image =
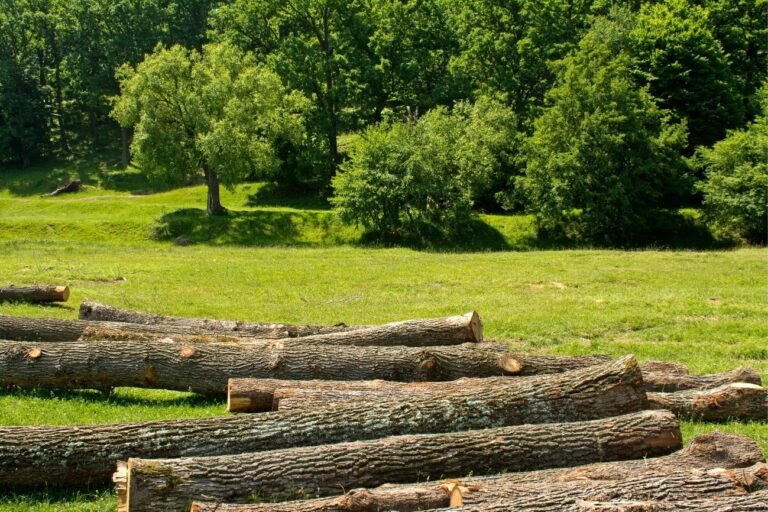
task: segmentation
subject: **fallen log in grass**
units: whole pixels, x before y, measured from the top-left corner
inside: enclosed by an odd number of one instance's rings
[[[756,370],[748,368],[738,368],[727,372],[704,375],[696,375],[672,373],[665,371],[644,370],[644,378],[646,382],[646,391],[663,392],[673,392],[694,389],[707,389],[740,382],[761,385],[760,373]]]
[[[743,496],[747,492],[768,484],[768,466],[762,462],[750,467],[735,469],[729,464],[716,463],[703,457],[689,456],[687,448],[678,453],[649,459],[640,464],[635,461],[604,462],[575,468],[514,473],[488,477],[470,477],[431,483],[399,485],[388,484],[372,489],[356,489],[336,497],[263,504],[242,504],[207,502],[194,502],[191,508],[192,512],[349,512],[388,510],[403,512],[466,506],[483,510],[485,505],[507,504],[507,510],[526,511],[557,512],[591,499],[617,499],[630,497],[636,500],[657,502],[662,500],[686,501]],[[755,460],[760,458],[760,449],[756,447]]]
[[[37,303],[64,302],[68,300],[70,294],[70,290],[68,286],[39,285],[33,286],[11,286],[5,287],[0,287],[0,302],[4,301]]]
[[[383,345],[426,346],[458,344],[483,341],[482,322],[476,311],[461,315],[436,318],[400,321],[377,326],[350,327],[342,324],[329,327],[302,325],[292,325],[163,316],[122,309],[90,301],[85,301],[80,305],[79,318],[85,320],[154,324],[174,325],[196,330],[201,329],[209,331],[258,337],[273,331],[285,331],[288,337],[313,337],[305,342],[351,345]]]
[[[694,498],[683,501],[671,501],[662,499],[649,501],[622,500],[618,501],[581,501],[568,508],[563,512],[768,512],[768,490],[760,490],[748,494],[720,496],[720,495],[704,498]],[[503,504],[498,504],[496,508],[483,507],[483,511],[509,511]]]
[[[452,388],[426,396],[414,397],[393,407],[391,403],[364,402],[311,410],[138,423],[68,427],[0,427],[0,486],[86,485],[90,482],[104,482],[114,470],[116,461],[131,457],[152,458],[221,455],[379,438],[393,435],[447,432],[530,423],[554,423],[586,420],[613,416],[641,410],[646,404],[641,375],[635,359],[629,356],[618,360],[561,374],[517,379],[504,386],[468,388],[458,393]]]
[[[485,474],[502,471],[520,471],[569,466],[605,461],[652,457],[667,454],[681,447],[681,435],[677,421],[672,413],[665,411],[645,411],[622,416],[574,423],[526,425],[440,434],[407,435],[367,441],[225,456],[165,459],[129,459],[123,475],[119,470],[116,481],[125,478],[127,488],[124,495],[119,495],[119,510],[130,512],[163,510],[167,511],[186,510],[192,501],[199,498],[249,502],[254,495],[285,499],[304,494],[319,496],[333,495],[345,488],[461,476],[468,473]]]
[[[757,420],[768,421],[768,390],[756,384],[742,383],[732,383],[712,389],[679,391],[672,393],[662,393],[648,392],[649,405],[651,409],[664,409],[671,410],[680,417],[700,421]]]
[[[517,370],[518,359],[508,353],[504,345],[487,343],[477,344],[473,343],[442,347],[367,347],[305,344],[291,340],[284,340],[220,344],[216,343],[197,344],[177,343],[170,340],[130,341],[51,342],[45,343],[0,341],[0,387],[39,388],[105,388],[127,386],[190,391],[206,394],[225,395],[229,377],[278,378],[303,380],[316,379],[357,380],[382,379],[402,381],[450,380],[466,376],[484,377],[505,374],[509,368]],[[577,362],[571,360],[570,367],[578,367]]]

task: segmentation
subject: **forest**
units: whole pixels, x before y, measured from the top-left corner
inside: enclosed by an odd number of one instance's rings
[[[0,5],[0,172],[20,172],[36,163],[88,154],[106,154],[114,166],[133,164],[157,182],[208,184],[207,214],[227,214],[218,189],[247,181],[268,181],[294,193],[327,198],[344,222],[363,226],[371,238],[382,242],[459,237],[478,212],[533,213],[541,236],[596,245],[625,247],[651,244],[659,232],[676,228],[682,209],[696,209],[717,237],[737,243],[766,243],[768,207],[768,74],[766,66],[768,0],[69,0],[4,0]]]

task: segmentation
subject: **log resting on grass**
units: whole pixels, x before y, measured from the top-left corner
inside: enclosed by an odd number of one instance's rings
[[[285,499],[304,494],[323,496],[337,494],[340,489],[359,486],[368,487],[382,484],[461,476],[468,473],[485,474],[502,471],[522,471],[664,455],[681,447],[681,435],[675,415],[667,411],[643,411],[627,415],[574,423],[525,425],[442,434],[405,435],[375,440],[226,456],[166,459],[128,459],[126,472],[127,492],[120,499],[126,511],[184,511],[194,499],[226,499],[231,502],[249,502],[254,494]]]
[[[130,457],[155,458],[221,455],[380,438],[393,435],[447,432],[533,423],[555,423],[587,420],[624,414],[642,409],[646,401],[640,372],[635,359],[630,356],[608,363],[556,375],[514,379],[507,386],[468,388],[456,393],[451,390],[422,397],[414,397],[393,407],[391,403],[364,402],[312,410],[124,424],[65,427],[0,427],[0,486],[84,485],[90,482],[104,482],[114,470],[116,461]]]
[[[643,370],[646,391],[665,392],[673,392],[692,389],[703,389],[714,388],[728,384],[740,382],[761,385],[760,373],[756,370],[748,368],[738,368],[731,371],[716,374],[698,375],[676,374],[664,371]]]
[[[651,409],[667,409],[684,418],[700,421],[757,420],[768,421],[768,390],[755,384],[743,383],[732,383],[712,389],[679,391],[672,393],[662,393],[648,392],[649,405]]]
[[[307,345],[291,340],[281,340],[222,344],[218,343],[194,344],[178,343],[168,340],[110,342],[106,341],[72,342],[24,342],[0,341],[0,387],[39,388],[88,388],[101,389],[120,386],[127,386],[190,391],[206,394],[225,395],[229,377],[355,380],[382,379],[401,381],[450,380],[466,376],[484,377],[504,374],[509,365],[516,365],[518,360],[508,353],[504,345],[487,343],[479,344],[472,343],[442,347],[376,347]]]
[[[671,501],[665,500],[641,501],[627,500],[607,502],[603,501],[581,501],[563,512],[768,512],[768,490],[760,490],[747,494],[722,496],[718,495],[706,498],[696,498],[685,501]],[[510,510],[499,504],[494,510],[505,511]],[[484,507],[482,510],[492,510]]]
[[[70,290],[68,286],[41,285],[24,287],[12,285],[8,287],[0,287],[0,302],[5,301],[11,301],[35,303],[66,302],[70,294]]]
[[[79,320],[117,322],[150,325],[172,325],[197,329],[202,329],[208,332],[225,333],[240,336],[265,337],[273,338],[296,337],[344,331],[350,330],[355,328],[341,324],[330,326],[296,325],[261,322],[252,322],[228,320],[191,318],[150,314],[111,306],[88,300],[84,300],[79,307]]]
[[[589,499],[614,500],[625,498],[650,501],[667,500],[684,501],[743,496],[747,489],[753,491],[768,484],[768,467],[763,462],[747,468],[727,469],[708,463],[691,465],[685,457],[661,456],[673,465],[660,466],[655,459],[647,459],[651,463],[643,467],[622,462],[600,463],[571,470],[550,470],[485,477],[471,477],[432,483],[398,485],[388,484],[372,489],[356,489],[336,497],[266,504],[233,504],[197,502],[192,504],[192,512],[355,512],[389,510],[404,512],[445,508],[450,506],[483,509],[483,505],[497,506],[502,503],[508,506],[507,510],[520,511],[559,512]]]
[[[328,327],[307,325],[292,325],[191,318],[155,315],[117,308],[91,301],[85,301],[80,306],[79,319],[84,320],[113,321],[146,324],[177,325],[196,329],[200,328],[216,332],[232,333],[257,337],[273,331],[285,331],[287,337],[314,337],[309,342],[335,344],[428,346],[457,344],[482,341],[482,323],[479,315],[475,312],[454,316],[435,318],[400,321],[377,326],[366,326],[350,327],[343,324]]]

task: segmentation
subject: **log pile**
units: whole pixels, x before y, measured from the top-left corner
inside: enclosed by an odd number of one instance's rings
[[[768,421],[768,395],[756,371],[744,368],[714,375],[692,375],[680,363],[651,361],[639,365],[633,356],[553,356],[511,353],[507,344],[484,340],[478,313],[369,326],[320,326],[160,316],[86,301],[80,307],[80,320],[25,319],[0,315],[0,375],[1,388],[92,388],[106,391],[117,386],[174,389],[227,397],[227,408],[232,415],[222,417],[70,427],[0,427],[0,488],[79,486],[114,480],[120,511],[254,512],[258,511],[327,512],[389,510],[544,511],[767,510],[768,466],[756,443],[745,437],[714,432],[697,437],[683,450],[678,418],[708,421]]]

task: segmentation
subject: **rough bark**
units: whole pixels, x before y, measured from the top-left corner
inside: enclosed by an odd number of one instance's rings
[[[333,326],[296,325],[260,322],[251,322],[228,320],[190,318],[158,315],[134,311],[115,307],[84,299],[79,308],[79,320],[118,322],[151,325],[159,324],[166,325],[174,325],[203,330],[207,332],[219,332],[234,335],[273,338],[298,337],[351,330],[356,328],[340,324]]]
[[[711,464],[691,466],[681,457],[664,456],[656,459],[673,459],[676,465],[661,467],[651,458],[651,467],[637,468],[622,462],[596,464],[595,467],[609,466],[619,471],[608,474],[603,470],[596,475],[586,476],[576,471],[560,470],[560,479],[553,481],[549,478],[542,481],[536,479],[540,472],[532,472],[521,476],[530,478],[523,482],[520,474],[485,477],[470,477],[457,480],[421,484],[395,485],[390,484],[371,489],[356,489],[338,497],[265,504],[232,504],[196,502],[192,506],[192,512],[370,512],[385,510],[404,512],[466,506],[481,509],[487,504],[496,507],[502,503],[508,505],[505,510],[526,511],[562,511],[590,499],[615,500],[628,498],[653,502],[672,500],[681,501],[740,497],[748,489],[766,485],[766,464],[760,464],[736,471],[717,468]]]
[[[666,371],[660,372],[643,370],[646,391],[665,392],[673,392],[692,389],[704,389],[713,388],[733,383],[741,382],[761,385],[760,373],[756,370],[748,368],[738,368],[731,371],[716,374],[698,375],[675,374]]]
[[[220,182],[219,177],[216,171],[206,164],[204,164],[203,167],[205,177],[207,185],[207,200],[206,213],[208,216],[224,214],[227,210],[222,206],[220,198]]]
[[[283,340],[236,343],[181,343],[167,340],[129,341],[26,342],[0,341],[0,386],[14,386],[22,388],[96,388],[127,386],[190,391],[206,394],[225,395],[229,377],[279,378],[303,380],[312,379],[357,380],[380,379],[400,381],[449,380],[467,376],[485,377],[504,374],[509,356],[504,345],[473,343],[443,347],[368,347],[324,345],[308,345],[292,340]]]
[[[49,193],[42,195],[45,196],[55,196],[66,193],[71,193],[78,192],[82,186],[82,182],[79,180],[71,180],[66,183],[58,187]]]
[[[642,501],[626,500],[610,502],[588,501],[579,501],[564,512],[768,512],[768,491],[761,490],[749,494],[721,496],[716,496],[705,498],[695,498],[685,501],[668,501],[664,500]],[[502,505],[498,505],[494,510],[509,510]],[[483,507],[483,511],[491,509]]]
[[[675,415],[666,411],[645,411],[624,416],[574,423],[514,426],[452,433],[398,436],[368,441],[226,456],[150,460],[131,458],[127,464],[127,492],[122,501],[127,511],[186,510],[194,499],[226,499],[233,502],[248,502],[254,494],[287,498],[305,493],[321,496],[337,494],[340,489],[357,486],[368,487],[384,484],[475,474],[486,474],[501,471],[521,471],[665,455],[680,447],[681,436]]]
[[[340,325],[329,327],[273,324],[161,316],[120,309],[85,300],[80,307],[79,318],[83,320],[102,320],[148,324],[178,325],[191,328],[225,332],[230,334],[237,333],[257,336],[274,331],[285,331],[288,337],[305,337],[304,341],[308,343],[370,346],[375,345],[429,346],[457,344],[482,341],[482,325],[479,315],[475,312],[455,316],[394,322],[378,326],[351,327]]]
[[[0,287],[0,301],[14,301],[35,303],[66,302],[70,294],[70,290],[68,286],[41,285],[26,287],[19,287],[11,285],[10,287]]]
[[[184,336],[211,336],[215,334],[208,330],[177,325],[149,325],[115,322],[104,322],[43,318],[31,318],[0,315],[0,339],[7,340],[53,342],[102,339],[124,340],[137,339],[157,339],[165,337]],[[284,336],[278,330],[273,337]]]
[[[314,410],[126,424],[67,427],[0,427],[0,485],[29,486],[79,484],[103,481],[114,471],[116,461],[133,457],[152,458],[221,455],[380,438],[393,435],[447,432],[533,423],[551,423],[586,420],[623,414],[641,409],[646,404],[640,372],[635,359],[630,356],[602,365],[594,366],[558,375],[516,379],[507,386],[468,388],[457,394],[450,389],[428,397],[417,397],[393,407],[388,403],[354,403]]]
[[[641,368],[644,373],[661,373],[673,375],[687,375],[689,372],[687,366],[681,363],[669,361],[649,360],[641,364]]]
[[[662,393],[648,392],[649,405],[651,409],[667,409],[684,418],[700,421],[757,420],[768,421],[768,390],[758,385],[746,383],[732,383],[712,389],[679,391],[672,393]]]

